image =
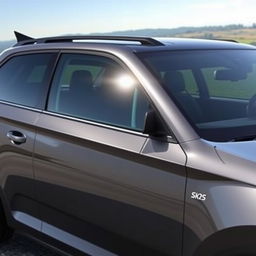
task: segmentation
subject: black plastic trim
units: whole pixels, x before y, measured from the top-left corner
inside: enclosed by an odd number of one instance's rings
[[[58,37],[49,37],[34,39],[33,38],[27,39],[30,37],[24,37],[25,40],[20,41],[18,39],[18,43],[13,46],[19,46],[33,44],[56,43],[72,42],[75,40],[97,40],[102,41],[100,40],[113,41],[121,41],[140,42],[142,46],[143,45],[150,46],[164,46],[164,44],[157,40],[152,38],[146,37],[139,37],[119,36],[62,36]]]

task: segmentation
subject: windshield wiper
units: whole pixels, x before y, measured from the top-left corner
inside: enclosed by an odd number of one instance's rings
[[[230,141],[232,142],[247,141],[251,141],[256,140],[256,135],[251,135],[247,136],[249,135],[245,136],[237,137],[231,139]]]

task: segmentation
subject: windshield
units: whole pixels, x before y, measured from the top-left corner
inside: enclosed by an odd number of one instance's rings
[[[202,138],[213,141],[223,141],[240,140],[256,137],[256,50],[191,50],[189,51],[177,51],[142,53],[137,54],[143,61],[153,72],[162,85],[165,90],[177,105],[191,124]]]

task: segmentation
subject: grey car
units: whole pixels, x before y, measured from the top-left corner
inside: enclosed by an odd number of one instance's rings
[[[18,44],[0,54],[0,156],[1,240],[7,239],[14,231],[26,234],[42,241],[70,255],[123,256],[221,256],[256,255],[256,51],[255,47],[227,41],[186,39],[157,39],[141,37],[67,36],[34,39],[16,32]]]

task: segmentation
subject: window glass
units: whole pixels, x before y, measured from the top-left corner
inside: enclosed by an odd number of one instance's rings
[[[114,61],[106,57],[81,54],[63,54],[59,62],[48,101],[48,110],[54,112],[88,120],[94,121],[135,130],[142,131],[144,126],[144,117],[149,108],[149,103],[144,95],[141,91],[137,82],[134,77],[127,73],[127,71]]]
[[[229,70],[225,67],[217,67],[203,68],[202,71],[203,74],[208,87],[209,93],[210,96],[214,97],[218,97],[238,99],[249,99],[253,96],[252,95],[256,94],[255,79],[256,81],[256,64],[253,64],[251,70],[247,74],[246,78],[237,80],[236,79],[232,80],[216,80],[216,73],[227,70]]]
[[[199,95],[199,92],[198,87],[193,74],[192,70],[188,69],[184,70],[180,70],[181,73],[184,79],[185,87],[186,90],[189,94],[194,95]]]
[[[184,88],[188,94],[195,95],[199,96],[199,90],[192,71],[191,69],[186,69],[182,70],[174,70],[182,75],[184,82]],[[165,81],[165,77],[169,75],[167,74],[171,71],[167,71],[163,72],[160,72],[160,78],[163,83]]]
[[[137,53],[137,54],[160,82],[170,97],[201,137],[208,140],[217,141],[235,141],[240,140],[255,139],[256,135],[256,51],[250,47],[242,49],[220,49],[212,50],[208,49],[202,50],[170,51]],[[195,97],[192,92],[195,89],[188,89],[186,82],[186,76],[183,70],[191,70],[189,73],[194,75],[195,79],[191,84],[196,81],[199,89],[201,89],[198,97]]]
[[[31,54],[27,55],[17,56],[12,58],[0,68],[0,100],[6,101],[31,107],[38,107],[41,100],[41,96],[46,89],[45,86],[49,80],[49,72],[51,69],[52,60],[55,55],[53,54]]]

